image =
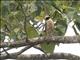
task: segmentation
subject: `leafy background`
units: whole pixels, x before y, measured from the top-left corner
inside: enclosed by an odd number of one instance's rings
[[[29,24],[29,20],[33,20],[34,22],[35,18],[41,21],[41,20],[45,18],[43,17],[47,14],[49,14],[53,20],[53,21],[57,21],[57,23],[55,25],[56,27],[54,31],[54,35],[64,35],[67,27],[67,25],[71,20],[75,20],[75,23],[80,30],[80,15],[78,15],[78,13],[80,14],[80,1],[78,0],[67,0],[69,1],[65,0],[64,1],[60,0],[43,0],[45,1],[41,0],[28,0],[30,1],[26,0],[11,0],[13,1],[9,0],[7,1],[5,0],[1,0],[0,3],[1,1],[0,11],[1,9],[0,13],[1,17],[0,18],[1,23],[0,24],[0,41],[4,42],[3,41],[6,35],[10,36],[9,37],[14,39],[15,40],[22,40],[27,36],[28,38],[32,38],[37,37],[39,36],[37,32],[34,27]],[[44,44],[44,45],[43,49],[45,49],[51,51],[55,48],[50,48],[51,44],[50,46],[48,46]],[[48,47],[48,49],[44,48],[44,47]]]

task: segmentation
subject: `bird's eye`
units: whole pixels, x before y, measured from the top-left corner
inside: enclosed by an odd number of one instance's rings
[[[50,17],[46,17],[45,20],[49,20]]]

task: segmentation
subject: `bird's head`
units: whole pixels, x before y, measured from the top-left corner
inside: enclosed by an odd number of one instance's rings
[[[49,20],[50,18],[49,14],[48,16],[47,14],[45,17],[45,20]]]

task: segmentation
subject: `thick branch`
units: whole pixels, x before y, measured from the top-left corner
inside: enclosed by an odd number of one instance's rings
[[[80,36],[51,36],[53,37],[47,36],[49,37],[40,37],[40,39],[38,39],[38,37],[32,39],[28,39],[32,42],[28,43],[26,43],[25,40],[13,42],[9,45],[6,43],[2,43],[0,44],[0,48],[3,47],[19,47],[28,45],[33,44],[35,45],[36,43],[40,44],[46,42],[61,43],[80,43]]]
[[[79,60],[80,58],[80,57],[67,53],[53,53],[55,54],[43,55],[45,54],[39,55],[40,54],[36,55],[32,54],[34,55],[20,55],[18,56],[19,60],[28,59],[29,60],[36,59],[34,60],[42,59],[40,60],[49,59],[64,59],[75,60]]]
[[[25,40],[20,40],[22,41],[17,41],[9,43],[8,42],[6,43],[7,42],[3,42],[0,44],[0,48],[7,47],[14,48],[24,46],[28,44],[28,43],[25,42]]]
[[[43,55],[38,54],[34,55],[35,54],[31,55],[19,55],[17,58],[16,53],[12,54],[14,53],[9,54],[12,56],[8,56],[6,55],[0,56],[1,59],[9,59],[7,58],[11,59],[15,59],[18,58],[20,60],[21,58],[21,60],[25,59],[29,60],[36,59],[34,60],[42,59],[40,60],[49,59],[63,59],[76,60],[80,60],[80,57],[78,56],[67,53],[56,53],[48,55],[42,54]]]

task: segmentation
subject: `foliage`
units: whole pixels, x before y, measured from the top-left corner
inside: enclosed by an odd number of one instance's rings
[[[42,20],[46,14],[49,14],[53,20],[53,21],[57,21],[55,30],[53,31],[55,32],[54,35],[64,35],[64,34],[66,30],[67,25],[67,21],[68,21],[68,23],[72,20],[76,19],[75,20],[75,25],[76,23],[78,27],[80,30],[80,15],[78,15],[78,13],[80,14],[80,1],[70,0],[71,1],[63,0],[65,1],[54,0],[56,1],[52,0],[47,1],[43,0],[45,1],[39,0],[28,0],[30,1],[24,0],[13,0],[11,1],[7,0],[9,1],[4,0],[4,1],[2,0],[1,2],[0,11],[1,9],[0,16],[1,14],[0,20],[1,22],[0,27],[1,25],[0,30],[1,28],[0,35],[1,40],[0,38],[0,40],[3,41],[6,34],[7,35],[11,37],[9,38],[12,38],[16,40],[22,40],[25,36],[29,38],[37,37],[38,35],[38,34],[34,27],[33,27],[29,24],[29,20],[34,20],[35,18],[39,20]],[[68,18],[70,20],[67,20]],[[47,48],[46,50],[48,50]]]

